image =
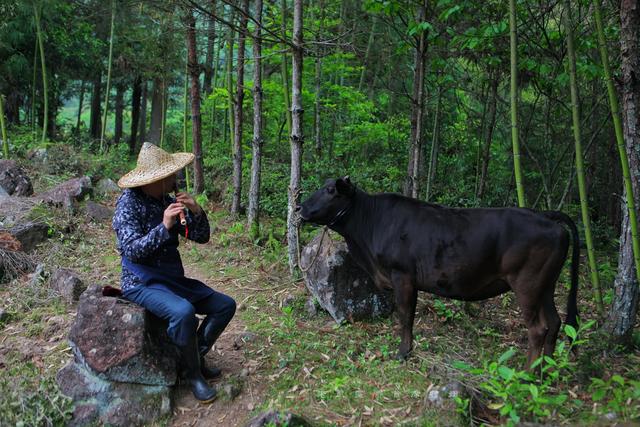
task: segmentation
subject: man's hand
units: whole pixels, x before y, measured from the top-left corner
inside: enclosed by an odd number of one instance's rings
[[[185,192],[176,192],[176,198],[177,202],[181,203],[190,210],[193,214],[198,215],[202,212],[202,208],[196,203],[192,196]]]
[[[180,212],[184,209],[185,205],[179,202],[177,203],[172,203],[165,209],[163,217],[163,223],[166,229],[169,230],[175,225],[178,216]]]

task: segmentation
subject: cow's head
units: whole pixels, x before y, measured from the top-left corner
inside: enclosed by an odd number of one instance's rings
[[[332,225],[344,215],[350,208],[352,204],[352,199],[355,193],[355,187],[351,182],[348,176],[342,178],[330,179],[325,182],[324,186],[315,192],[305,201],[297,207],[296,212],[303,221],[310,222],[321,225]]]

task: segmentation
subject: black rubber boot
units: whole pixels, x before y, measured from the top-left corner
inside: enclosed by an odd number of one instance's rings
[[[202,376],[206,379],[215,379],[220,377],[222,373],[221,369],[215,366],[210,368],[206,366],[206,364],[204,356],[200,356],[200,360],[201,370]]]
[[[219,336],[221,332],[214,331],[215,325],[215,319],[211,316],[207,316],[202,322],[197,332],[198,346],[198,350],[200,357],[201,372],[205,379],[214,379],[220,377],[222,372],[219,368],[215,367],[209,368],[206,367],[205,358],[204,356],[208,353]]]
[[[203,403],[208,403],[214,400],[217,394],[216,390],[208,385],[201,372],[200,357],[198,353],[197,342],[195,337],[187,345],[180,347],[181,354],[184,371],[184,377],[191,387],[191,389],[196,399]]]

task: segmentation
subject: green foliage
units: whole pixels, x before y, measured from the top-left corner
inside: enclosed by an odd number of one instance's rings
[[[515,348],[511,348],[505,352],[495,361],[485,361],[482,368],[474,368],[463,362],[455,362],[454,366],[463,371],[482,378],[478,387],[487,394],[490,401],[488,408],[496,411],[505,418],[508,425],[514,425],[524,421],[536,422],[553,418],[570,416],[574,407],[580,407],[585,403],[574,397],[568,405],[568,400],[572,398],[567,390],[576,371],[576,364],[571,359],[571,351],[574,346],[585,344],[586,340],[579,338],[595,324],[591,321],[581,325],[578,331],[570,325],[565,325],[564,332],[571,340],[571,345],[566,345],[564,341],[559,341],[553,357],[543,355],[533,363],[530,370],[521,370],[508,366],[516,352]],[[459,399],[458,403],[460,412],[467,412],[468,402]]]
[[[589,388],[592,400],[598,404],[594,406],[596,414],[604,416],[608,414],[615,414],[617,418],[623,421],[630,421],[637,420],[640,416],[640,381],[627,379],[619,375],[615,374],[606,380],[598,378],[592,378]]]
[[[0,417],[6,425],[25,426],[48,425],[63,425],[71,419],[72,409],[72,404],[70,399],[61,394],[53,376],[43,375],[31,362],[24,364],[20,363],[4,370],[0,376]]]
[[[458,319],[461,317],[461,313],[459,312],[459,308],[462,302],[453,300],[448,302],[452,304],[447,305],[444,301],[438,298],[434,298],[433,303],[435,311],[439,318],[446,322]],[[449,305],[451,305],[455,308],[450,308]]]

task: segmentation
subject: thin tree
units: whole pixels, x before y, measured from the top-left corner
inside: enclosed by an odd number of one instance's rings
[[[116,85],[115,107],[114,111],[115,113],[114,136],[113,142],[115,145],[119,144],[121,138],[123,133],[123,123],[124,101],[124,89],[121,84]]]
[[[240,213],[242,182],[242,174],[243,152],[242,148],[243,128],[243,110],[244,88],[245,50],[249,8],[249,0],[243,0],[242,5],[242,15],[240,19],[237,60],[237,69],[236,92],[234,104],[234,133],[233,156],[233,193],[231,209],[231,215],[237,215]]]
[[[36,33],[39,47],[42,72],[43,90],[43,105],[44,103],[43,113],[42,144],[44,144],[46,140],[46,132],[48,124],[48,86],[43,42],[41,25],[40,12],[38,5],[34,2],[34,13],[36,28]]]
[[[497,104],[499,79],[497,71],[493,71],[490,83],[490,90],[491,92],[488,109],[488,123],[486,127],[484,139],[484,144],[481,151],[481,158],[480,175],[476,193],[476,197],[479,201],[483,198],[486,185],[488,178],[488,170],[490,159],[491,149],[497,114]]]
[[[160,135],[159,146],[163,147],[165,132],[167,111],[168,95],[167,87],[164,74],[161,81],[161,106],[160,110],[161,114],[160,129]]]
[[[0,128],[2,137],[4,158],[7,159],[9,158],[9,151],[8,140],[5,125],[4,114],[4,110],[3,105],[4,95],[0,94]]]
[[[287,65],[288,60],[287,55],[287,47],[285,42],[287,35],[286,36],[287,24],[287,0],[281,0],[281,34],[283,42],[282,47],[281,75],[283,83],[283,95],[285,106],[285,116],[288,135],[292,135],[292,119],[289,80]]]
[[[139,123],[139,127],[140,139],[141,143],[146,142],[147,136],[146,130],[147,120],[147,101],[148,85],[146,79],[142,84],[142,97],[140,111]]]
[[[423,127],[424,105],[425,94],[424,85],[426,66],[427,42],[427,28],[418,28],[426,18],[428,0],[424,0],[423,4],[419,7],[416,27],[419,32],[416,46],[414,64],[415,68],[414,72],[413,89],[411,100],[411,136],[407,176],[404,194],[411,197],[417,198],[419,194],[419,179],[422,156],[422,147]]]
[[[510,94],[511,114],[511,126],[514,166],[514,171],[518,201],[518,207],[526,207],[521,168],[521,160],[518,129],[518,96],[517,67],[517,32],[516,9],[515,0],[509,0],[509,14],[510,36],[510,58],[511,80]]]
[[[192,9],[187,9],[185,16],[188,57],[188,67],[191,78],[191,106],[192,134],[193,154],[195,155],[194,166],[194,183],[193,192],[197,194],[202,193],[204,189],[203,164],[202,145],[200,103],[201,103],[199,82],[200,68],[197,59],[197,51],[195,31],[196,29],[196,23]]]
[[[367,46],[363,60],[363,64],[362,68],[359,82],[358,87],[358,91],[361,91],[364,85],[367,73],[369,69],[371,53],[374,45],[375,35],[377,25],[378,21],[378,17],[374,15],[369,35]]]
[[[569,0],[565,0],[565,24],[569,66],[570,85],[574,140],[575,140],[576,175],[578,184],[582,217],[583,222],[592,283],[596,300],[596,306],[600,315],[603,311],[603,305],[599,279],[591,230],[591,224],[588,205],[588,198],[585,180],[584,165],[581,136],[580,115],[578,89],[576,75],[576,60],[573,36],[573,24],[571,7]]]
[[[189,103],[188,100],[189,78],[189,49],[187,49],[186,55],[184,80],[185,78],[183,93],[183,151],[188,153],[187,142],[187,133]],[[187,190],[190,188],[190,183],[189,168],[185,168],[185,178]]]
[[[227,50],[225,59],[226,67],[226,80],[228,105],[227,108],[227,113],[226,117],[228,118],[229,126],[229,136],[230,146],[232,146],[234,141],[234,133],[235,129],[234,122],[234,107],[233,84],[233,61],[234,55],[233,51],[234,41],[234,33],[233,28],[229,27],[227,46]],[[230,8],[229,14],[230,14],[229,22],[233,25],[235,18],[234,8]]]
[[[115,21],[116,5],[115,0],[112,0],[112,4],[111,23],[110,32],[109,49],[108,64],[107,79],[105,95],[105,105],[103,113],[102,126],[100,140],[100,151],[103,151],[104,147],[104,139],[105,135],[107,118],[111,79],[112,64],[113,52],[113,42],[115,25]]]
[[[85,90],[85,82],[84,78],[81,82],[80,92],[79,97],[79,101],[77,118],[75,130],[76,133],[79,133],[80,128],[82,111],[83,107]]]
[[[622,93],[625,150],[624,157],[628,161],[623,163],[623,172],[625,176],[625,196],[628,209],[623,209],[618,270],[615,282],[615,294],[605,329],[612,335],[612,342],[628,343],[631,339],[637,314],[640,276],[637,239],[637,224],[634,199],[640,198],[640,182],[629,180],[630,176],[640,176],[640,119],[640,82],[637,77],[637,73],[640,68],[640,7],[636,0],[622,0],[620,6],[621,25],[620,30]],[[634,264],[636,269],[634,279]],[[623,152],[619,157],[623,158]]]
[[[131,120],[130,127],[129,150],[129,154],[134,154],[138,135],[138,131],[140,119],[141,96],[142,94],[141,78],[139,75],[134,79],[132,91]]]
[[[439,145],[440,111],[442,90],[439,85],[438,89],[436,102],[436,106],[434,114],[434,119],[432,135],[432,141],[428,171],[427,177],[426,194],[425,200],[429,201],[432,194],[432,190],[436,175],[438,154],[439,150]]]
[[[253,128],[252,151],[251,178],[249,193],[248,218],[248,225],[251,238],[255,240],[259,235],[259,209],[260,193],[261,171],[262,149],[263,142],[262,129],[262,101],[263,97],[262,84],[262,52],[261,33],[263,0],[256,0],[255,5],[255,22],[256,24],[253,36],[254,79],[253,86]]]
[[[302,30],[303,26],[303,7],[302,0],[294,0],[293,26],[292,85],[292,127],[290,140],[291,156],[291,163],[290,184],[288,190],[288,203],[287,232],[289,267],[292,275],[294,274],[298,265],[298,233],[296,217],[294,213],[299,201],[302,163],[302,149],[304,138],[302,131],[302,118],[303,114],[302,101],[302,79],[303,57],[303,35]]]
[[[216,0],[211,0],[210,2],[211,12],[208,18],[207,43],[204,71],[203,89],[204,95],[209,95],[212,90],[212,78],[214,71],[214,67],[211,66],[214,59],[214,51],[216,34],[215,29],[215,22],[214,18],[216,14]]]
[[[318,53],[317,51],[315,59],[315,71],[314,80],[315,84],[314,105],[314,132],[316,156],[320,157],[322,150],[321,119],[321,104],[320,106],[321,92],[322,66],[322,59],[319,51]],[[318,45],[323,33],[324,17],[325,16],[324,9],[324,2],[320,0],[318,5],[321,15],[319,21],[319,30],[316,39],[316,44]]]

